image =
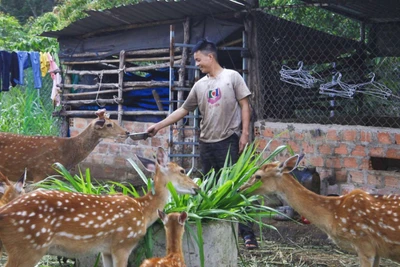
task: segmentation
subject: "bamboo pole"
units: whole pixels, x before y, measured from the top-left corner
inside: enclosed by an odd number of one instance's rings
[[[91,117],[95,114],[93,110],[84,111],[80,110],[60,110],[62,111],[53,112],[54,117],[55,116],[70,117],[83,117],[88,116],[86,117]],[[164,116],[168,115],[168,111],[126,111],[125,110],[124,115],[129,116],[134,116],[132,115],[139,116],[144,116],[148,115],[157,116]],[[118,115],[118,111],[107,111],[107,113],[114,116]]]
[[[63,64],[68,65],[86,65],[91,64],[110,63],[119,63],[119,59],[106,59],[102,60],[98,60],[80,61],[71,61],[63,62]],[[125,62],[139,62],[158,61],[169,61],[170,58],[166,56],[167,57],[156,57],[136,58],[125,58]],[[179,59],[182,57],[180,56],[175,57]]]

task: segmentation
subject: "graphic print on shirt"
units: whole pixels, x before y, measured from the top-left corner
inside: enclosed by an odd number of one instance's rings
[[[216,89],[209,90],[208,93],[207,97],[208,101],[210,104],[214,104],[218,102],[221,98],[222,97],[220,88],[216,88]]]

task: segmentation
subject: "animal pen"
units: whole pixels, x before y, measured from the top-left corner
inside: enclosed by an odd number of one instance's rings
[[[359,18],[341,10],[359,10],[360,6],[341,3],[333,0],[325,5],[313,5],[314,1],[305,1],[301,8],[317,10],[316,15],[323,17],[334,12],[349,18],[350,25],[357,30],[332,34],[275,16],[272,8],[258,8],[257,1],[199,1],[147,2],[101,11],[88,11],[89,16],[57,32],[47,32],[44,36],[57,37],[60,43],[59,56],[63,66],[62,109],[57,115],[66,119],[91,116],[97,107],[105,107],[111,115],[121,123],[132,122],[145,124],[159,121],[181,104],[193,84],[200,76],[194,65],[189,48],[202,38],[207,38],[217,43],[220,50],[219,61],[223,67],[236,69],[243,75],[253,94],[251,99],[257,118],[254,122],[254,137],[260,141],[276,139],[278,143],[291,145],[295,152],[307,152],[312,165],[318,167],[322,179],[334,179],[337,183],[363,186],[369,183],[368,176],[377,174],[370,169],[372,159],[384,159],[385,170],[374,166],[373,170],[391,171],[398,166],[400,137],[391,130],[400,127],[399,43],[397,35],[400,31],[397,15],[387,9],[399,10],[397,4],[382,9],[382,5],[375,1],[363,18]],[[171,157],[186,161],[185,167],[197,164],[197,135],[201,114],[193,113],[170,129],[165,137]],[[389,135],[381,153],[375,153],[371,149],[377,146],[382,130]],[[355,157],[356,166],[349,166],[346,162],[356,148],[363,150]],[[357,139],[352,143],[344,137],[349,130],[364,129],[355,133]],[[332,125],[336,132],[337,140],[329,140]],[[380,16],[368,17],[375,9],[374,3],[379,9]],[[323,145],[329,146],[326,157],[320,150]],[[345,152],[336,152],[344,143],[347,147]],[[387,189],[383,175],[379,186]],[[363,140],[364,132],[371,135],[371,139]],[[65,123],[64,136],[69,131]]]

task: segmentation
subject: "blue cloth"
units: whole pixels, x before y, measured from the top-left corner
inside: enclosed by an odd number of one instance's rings
[[[0,51],[0,64],[1,84],[1,91],[9,91],[10,81],[11,58],[11,53],[10,53],[6,51]]]
[[[23,85],[24,85],[24,69],[30,67],[30,62],[28,59],[29,54],[25,51],[17,51],[16,53],[18,57],[19,75],[16,80],[14,77],[14,81],[16,84]]]
[[[10,82],[13,87],[14,87],[18,84],[14,81],[18,81],[19,77],[19,69],[18,56],[16,52],[12,52],[11,55],[11,61],[10,74],[11,72]]]
[[[40,56],[39,52],[29,52],[30,61],[32,69],[34,81],[34,88],[38,89],[42,88],[41,65],[40,67]]]

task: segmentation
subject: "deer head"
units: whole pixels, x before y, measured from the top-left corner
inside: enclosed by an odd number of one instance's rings
[[[112,120],[109,118],[109,114],[107,114],[105,109],[100,109],[94,113],[99,117],[96,120],[92,121],[93,127],[95,131],[99,136],[101,138],[114,137],[116,136],[120,138],[127,138],[129,134],[129,132],[119,126],[117,122]]]
[[[0,206],[2,206],[8,203],[14,199],[25,193],[24,189],[26,178],[27,170],[26,172],[26,168],[24,173],[18,181],[14,184],[11,183],[6,176],[4,176],[0,171],[0,180],[1,178],[0,187],[0,191],[3,195],[0,199]]]

